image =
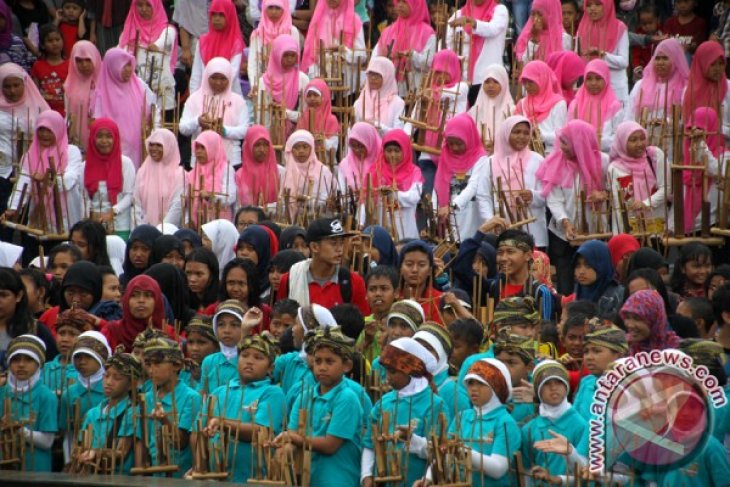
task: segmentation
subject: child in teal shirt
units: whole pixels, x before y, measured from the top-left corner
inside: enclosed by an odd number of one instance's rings
[[[220,352],[220,346],[213,327],[211,318],[203,315],[195,315],[188,323],[186,330],[186,350],[188,359],[185,370],[187,373],[185,378],[181,373],[181,379],[187,378],[186,384],[196,390],[200,391],[201,385],[202,370],[201,366],[205,358],[215,353]]]
[[[89,431],[91,435],[91,449],[80,452],[78,459],[81,463],[96,463],[101,450],[113,448],[121,453],[121,462],[118,458],[115,463],[117,469],[114,473],[129,474],[134,462],[133,448],[134,424],[137,414],[131,402],[131,395],[141,375],[141,363],[132,355],[127,353],[119,352],[110,357],[106,364],[103,382],[106,399],[87,412],[80,435]],[[111,466],[111,458],[106,459]]]
[[[0,404],[4,404],[7,398],[10,402],[10,417],[3,417],[1,422],[19,422],[23,424],[21,441],[25,441],[23,465],[18,465],[20,470],[39,472],[51,472],[51,448],[57,428],[57,399],[54,393],[40,381],[45,357],[45,343],[34,335],[21,335],[11,340],[7,350],[8,372],[7,383],[0,388]],[[8,460],[2,457],[4,452],[0,451],[0,460]]]
[[[217,308],[212,322],[215,335],[218,339],[221,351],[209,355],[203,360],[201,368],[201,382],[199,391],[203,394],[211,392],[221,386],[225,386],[230,380],[238,377],[237,364],[238,351],[237,346],[244,336],[242,329],[245,312],[240,302],[234,299],[230,299],[220,303]]]
[[[233,456],[234,446],[229,446],[229,457],[227,463],[234,474],[227,480],[242,483],[247,482],[257,466],[264,475],[266,465],[258,465],[251,449],[252,438],[259,428],[270,428],[274,434],[280,433],[284,414],[284,394],[280,387],[272,384],[270,377],[277,351],[276,345],[267,337],[261,335],[245,338],[239,348],[238,367],[239,377],[231,380],[227,386],[220,386],[210,395],[213,402],[213,417],[208,418],[204,432],[207,437],[214,437],[217,442],[222,427],[230,428],[232,442],[237,434],[239,442],[234,459]]]
[[[73,310],[65,310],[58,315],[56,326],[56,345],[59,353],[53,360],[45,364],[43,368],[43,383],[51,389],[59,398],[67,387],[76,381],[77,372],[70,359],[76,338],[83,332],[85,323],[76,319]]]
[[[539,343],[532,338],[519,334],[512,333],[512,326],[504,326],[498,333],[493,348],[494,353],[496,358],[506,365],[511,374],[512,397],[506,406],[519,426],[524,425],[536,416],[536,407],[533,396],[534,392],[530,382]]]
[[[288,430],[276,439],[277,455],[281,458],[295,448],[302,448],[305,441],[310,445],[313,453],[312,457],[310,486],[314,487],[335,485],[356,486],[359,482],[359,463],[361,452],[361,441],[360,428],[363,414],[358,397],[344,382],[344,376],[352,367],[353,341],[342,334],[339,328],[325,328],[311,332],[316,335],[311,338],[314,361],[313,369],[318,387],[306,389],[296,400],[289,417]],[[306,431],[298,431],[301,410],[307,410]]]
[[[413,338],[404,337],[393,341],[384,347],[380,359],[387,372],[387,381],[394,389],[387,393],[375,404],[370,413],[369,425],[365,432],[361,476],[363,486],[374,486],[374,477],[391,474],[377,471],[375,465],[373,430],[388,435],[394,435],[397,429],[400,433],[402,441],[396,443],[395,448],[402,451],[401,474],[406,475],[405,485],[411,485],[425,474],[427,466],[428,447],[426,438],[437,429],[440,414],[447,416],[447,408],[442,399],[431,390],[431,376],[428,371],[434,369],[436,365],[435,358],[426,348]],[[390,417],[388,429],[384,432],[383,415],[387,411]],[[409,451],[404,451],[406,444]]]

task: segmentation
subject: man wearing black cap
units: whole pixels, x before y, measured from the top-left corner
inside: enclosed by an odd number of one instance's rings
[[[329,308],[344,303],[350,303],[358,307],[365,317],[371,313],[365,297],[366,293],[364,281],[361,276],[345,267],[341,266],[345,239],[353,235],[345,232],[339,219],[321,218],[312,222],[307,229],[305,237],[310,250],[311,258],[293,265],[288,273],[282,276],[277,296],[294,299],[302,306],[317,304]]]

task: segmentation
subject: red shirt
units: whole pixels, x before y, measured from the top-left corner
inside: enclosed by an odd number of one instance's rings
[[[31,72],[31,76],[38,82],[39,88],[41,93],[52,109],[65,116],[64,91],[64,83],[68,75],[69,61],[65,60],[61,63],[57,65],[51,65],[46,59],[38,59],[33,65]]]
[[[309,293],[310,303],[320,305],[329,309],[339,304],[345,304],[340,288],[340,284],[332,280],[328,280],[323,286],[316,282],[309,282]],[[364,317],[370,315],[370,309],[366,299],[366,290],[363,278],[355,272],[350,271],[351,298],[350,303],[358,308]],[[289,297],[288,286],[289,272],[282,276],[277,294],[277,300]]]
[[[74,24],[63,22],[61,22],[58,26],[62,36],[64,45],[63,49],[64,59],[70,59],[71,51],[74,45],[78,40],[78,24]]]
[[[707,25],[706,20],[699,16],[695,15],[694,19],[688,23],[684,24],[681,24],[677,16],[670,17],[666,22],[663,28],[663,32],[671,36],[692,36],[693,40],[694,48],[698,46],[708,38],[707,31]]]

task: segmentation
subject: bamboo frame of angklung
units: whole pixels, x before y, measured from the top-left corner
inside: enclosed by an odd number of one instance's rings
[[[146,399],[143,394],[138,397],[139,408],[135,408],[135,412],[139,411],[137,418],[141,423],[143,454],[142,466],[135,466],[130,471],[130,475],[151,475],[159,473],[163,473],[168,476],[179,470],[179,466],[172,462],[175,455],[172,450],[180,451],[180,436],[177,419],[177,407],[174,387],[171,393],[172,410],[164,413],[168,418],[169,425],[163,425],[159,420],[148,418]],[[157,458],[150,458],[149,432],[150,420],[155,439]],[[153,397],[156,404],[160,404],[157,387],[153,383]],[[138,444],[135,443],[135,450]],[[134,424],[138,424],[135,419]],[[135,441],[139,441],[135,436]],[[153,461],[157,465],[152,465]]]
[[[439,413],[437,422],[438,426],[438,433],[433,431],[429,434],[427,463],[431,469],[433,481],[432,485],[446,487],[471,487],[472,481],[471,457],[459,435],[460,427],[461,413],[456,407],[457,399],[455,395],[454,411],[458,411],[455,419],[457,426],[455,433],[447,433],[449,424],[444,413]]]
[[[26,441],[22,430],[27,427],[32,430],[31,426],[33,422],[32,416],[33,412],[29,410],[29,418],[24,420],[19,418],[22,405],[19,405],[18,395],[15,391],[13,396],[5,398],[2,404],[2,416],[3,420],[0,423],[0,469],[6,469],[15,467],[19,470],[25,470],[25,455]],[[32,449],[33,444],[31,440],[30,445]]]

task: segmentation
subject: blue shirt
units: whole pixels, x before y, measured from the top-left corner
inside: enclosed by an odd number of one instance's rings
[[[137,418],[129,398],[125,398],[109,409],[109,400],[105,400],[87,412],[82,428],[79,434],[81,440],[81,433],[91,426],[92,435],[91,440],[91,447],[95,449],[100,448],[111,448],[116,446],[118,439],[134,436],[134,423]],[[118,473],[129,474],[134,462],[134,452],[132,447],[122,465],[117,464]]]
[[[63,431],[77,423],[79,427],[83,423],[86,413],[106,399],[103,390],[103,380],[99,380],[87,388],[79,382],[70,385],[63,393],[60,399],[58,421],[59,430]],[[79,418],[74,418],[76,404],[79,404]]]
[[[448,412],[448,417],[451,419],[455,418],[457,413],[471,408],[471,404],[466,389],[457,385],[457,378],[454,376],[448,376],[448,372],[446,370],[434,377],[433,381],[437,388],[439,396],[443,399]]]
[[[299,351],[295,351],[277,357],[274,364],[273,377],[273,382],[280,385],[286,395],[292,388],[300,385],[302,378],[309,370],[306,360],[301,357]]]
[[[225,357],[222,352],[217,352],[206,356],[202,363],[201,369],[200,392],[212,392],[221,386],[225,386],[229,382],[239,376],[238,371],[238,355],[234,356],[230,360]],[[181,376],[181,380],[185,378]]]
[[[582,440],[583,436],[588,434],[587,422],[571,407],[555,421],[541,416],[537,416],[522,427],[522,460],[526,469],[536,465],[546,468],[553,475],[563,475],[567,474],[566,455],[540,452],[533,447],[534,442],[553,438],[548,431],[553,431],[566,437],[571,445],[576,445]],[[571,476],[573,468],[571,468]]]
[[[730,485],[730,464],[727,453],[723,445],[715,437],[710,437],[703,451],[690,463],[681,468],[668,471],[659,475],[658,485],[663,486],[706,487],[717,487]]]
[[[44,384],[59,396],[71,384],[76,382],[77,372],[70,360],[65,364],[61,363],[62,354],[58,354],[52,361],[44,363],[42,375]]]
[[[590,421],[592,417],[591,408],[596,388],[597,376],[591,374],[583,377],[580,382],[573,401],[573,407],[586,421]]]

